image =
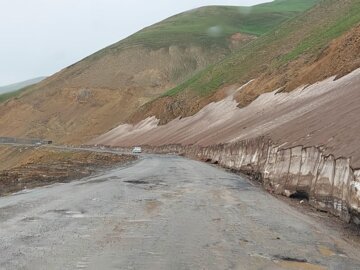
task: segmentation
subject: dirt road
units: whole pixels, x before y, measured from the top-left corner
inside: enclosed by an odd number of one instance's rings
[[[0,198],[0,269],[145,269],[150,270],[177,269],[360,269],[360,250],[341,238],[339,233],[326,227],[254,186],[245,179],[204,163],[171,156],[145,156],[129,167],[119,168],[102,175],[75,182],[44,187]]]

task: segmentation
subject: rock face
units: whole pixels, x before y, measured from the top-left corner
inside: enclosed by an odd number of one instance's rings
[[[273,144],[271,140],[261,137],[235,143],[214,145],[205,147],[195,146],[170,145],[151,148],[157,152],[173,152],[183,154],[187,156],[220,165],[224,167],[252,175],[255,180],[261,181],[265,188],[272,192],[290,197],[296,197],[300,196],[309,199],[310,204],[318,209],[332,213],[345,221],[360,224],[360,170],[354,170],[350,165],[350,159],[341,157],[336,159],[333,155],[326,155],[321,148],[300,146],[284,149]]]

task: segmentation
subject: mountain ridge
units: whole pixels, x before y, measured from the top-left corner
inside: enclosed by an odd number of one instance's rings
[[[160,119],[160,123],[164,124],[178,117],[191,116],[211,101],[216,101],[225,97],[221,93],[230,87],[236,88],[254,79],[255,82],[249,85],[235,97],[240,106],[246,106],[256,99],[260,94],[278,89],[282,91],[291,91],[304,84],[312,83],[334,75],[345,75],[360,66],[359,62],[357,42],[358,33],[356,26],[360,21],[360,3],[356,1],[344,1],[326,0],[319,3],[299,17],[295,18],[244,46],[241,50],[230,55],[218,63],[212,65],[196,74],[189,80],[168,91],[162,96],[144,105],[130,117],[128,122],[135,123],[153,115]],[[316,69],[316,63],[326,62],[333,68],[328,68],[324,65]],[[302,76],[299,70],[303,70],[307,76]],[[342,65],[336,65],[337,61],[341,61]],[[158,108],[167,108],[162,111]]]
[[[35,84],[40,82],[46,78],[46,76],[41,76],[34,78],[19,82],[10,84],[8,85],[0,86],[0,95],[3,94],[10,92],[16,91],[21,89],[22,88]]]
[[[301,6],[305,1],[291,0],[281,2],[282,10],[273,10],[279,7],[279,1],[256,6],[250,10],[246,7],[246,12],[242,12],[240,7],[204,7],[189,13],[183,13],[149,27],[82,60],[66,68],[23,92],[19,95],[0,104],[0,130],[4,136],[46,137],[55,141],[78,143],[85,142],[125,121],[141,106],[162,95],[168,90],[189,79],[196,73],[219,61],[235,50],[240,50],[244,45],[259,37],[239,32],[241,27],[250,28],[255,33],[261,34],[278,25],[313,5],[316,0],[305,0],[306,6]]]

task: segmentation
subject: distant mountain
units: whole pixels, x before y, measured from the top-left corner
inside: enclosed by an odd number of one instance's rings
[[[19,90],[19,89],[32,85],[40,82],[46,78],[47,77],[39,77],[35,78],[17,83],[16,83],[9,85],[0,87],[0,94],[2,94]]]

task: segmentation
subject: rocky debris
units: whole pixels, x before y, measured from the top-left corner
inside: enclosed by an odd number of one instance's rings
[[[86,177],[100,170],[135,160],[135,156],[96,152],[82,151],[41,150],[37,152],[31,153],[32,157],[30,157],[27,163],[6,170],[0,171],[0,195],[3,195],[19,191],[25,189],[55,183],[62,182],[62,183],[81,178]]]
[[[270,140],[264,137],[246,140],[236,143],[222,144],[205,147],[194,145],[189,146],[175,145],[162,146],[149,148],[153,151],[160,153],[179,153],[186,156],[213,163],[234,170],[242,172],[255,177],[269,192],[290,197],[301,197],[301,199],[308,199],[310,204],[317,209],[328,212],[347,222],[351,221],[359,225],[360,221],[360,170],[353,169],[350,164],[350,159],[342,157],[337,158],[332,155],[328,155],[319,147],[306,147],[300,146],[284,149],[276,145]]]
[[[92,94],[92,93],[90,89],[81,89],[76,93],[74,93],[74,96],[77,103],[85,103],[91,98]]]

